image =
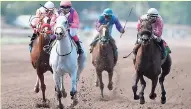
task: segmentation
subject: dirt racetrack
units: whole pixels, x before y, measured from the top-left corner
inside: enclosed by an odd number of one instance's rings
[[[95,82],[96,78],[94,68],[91,62],[91,57],[89,54],[88,57],[87,65],[82,73],[80,81],[78,86],[79,96],[79,104],[74,108],[85,109],[191,109],[191,48],[189,44],[191,41],[184,42],[186,39],[179,41],[167,40],[172,50],[172,66],[170,74],[166,78],[164,84],[166,89],[167,95],[167,103],[163,105],[160,103],[160,99],[161,95],[160,85],[158,84],[156,89],[157,97],[155,100],[150,100],[149,96],[151,88],[151,81],[146,78],[147,85],[145,91],[145,98],[146,102],[143,106],[138,103],[140,102],[133,99],[132,86],[134,71],[132,60],[132,56],[126,59],[121,58],[128,54],[132,49],[133,45],[133,41],[129,43],[130,39],[124,35],[122,39],[117,39],[118,46],[119,50],[119,58],[117,66],[115,67],[115,71],[113,79],[114,84],[114,88],[111,92],[107,88],[108,79],[107,75],[104,71],[104,94],[105,98],[101,99],[100,93],[100,89],[95,86]],[[2,45],[1,52],[1,63],[2,67],[1,78],[1,103],[2,109],[28,109],[45,108],[49,108],[54,109],[56,106],[56,100],[54,94],[54,85],[52,75],[50,72],[45,73],[46,94],[47,100],[46,104],[42,105],[42,97],[41,90],[37,94],[33,92],[33,90],[36,80],[36,73],[31,64],[29,55],[28,44],[16,44],[14,45]],[[65,79],[65,87],[68,94],[67,98],[62,100],[62,102],[65,106],[65,108],[69,108],[71,102],[69,94],[71,84],[70,79],[68,75],[66,75]],[[140,84],[139,87],[140,90]]]

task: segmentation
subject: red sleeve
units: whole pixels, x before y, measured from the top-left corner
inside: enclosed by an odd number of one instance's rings
[[[73,17],[73,23],[71,25],[72,28],[78,28],[79,26],[79,17],[77,12],[75,11],[74,10]]]

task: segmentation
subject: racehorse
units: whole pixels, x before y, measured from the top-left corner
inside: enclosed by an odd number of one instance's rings
[[[104,97],[103,94],[104,85],[102,79],[102,73],[103,71],[107,71],[108,73],[109,81],[108,85],[108,89],[111,90],[113,89],[113,84],[112,80],[114,67],[118,60],[113,58],[118,58],[116,57],[118,56],[114,57],[114,51],[112,46],[111,43],[115,43],[114,39],[109,35],[109,32],[108,25],[104,25],[102,30],[99,34],[99,36],[97,40],[99,40],[96,44],[94,48],[93,47],[92,56],[92,64],[94,65],[97,75],[97,79],[96,84],[97,88],[99,85],[101,92],[102,99]]]
[[[163,104],[167,103],[166,102],[166,93],[163,82],[164,82],[165,76],[169,74],[171,68],[172,60],[171,62],[171,57],[167,52],[167,56],[162,61],[161,57],[162,53],[159,47],[155,41],[156,41],[153,36],[153,32],[151,22],[148,20],[143,20],[141,23],[141,28],[138,34],[139,38],[140,46],[138,49],[137,55],[136,56],[136,60],[134,65],[136,72],[135,77],[134,84],[132,87],[134,95],[134,99],[136,100],[140,99],[140,104],[144,104],[145,103],[144,94],[144,90],[146,86],[146,83],[143,77],[144,76],[145,76],[150,79],[151,79],[152,83],[152,87],[150,95],[149,94],[150,99],[155,99],[157,95],[156,96],[155,89],[156,88],[158,81],[158,77],[160,74],[159,81],[161,88],[162,93],[161,102]],[[140,78],[141,85],[142,87],[139,96],[136,94],[137,90],[137,84],[139,80]],[[162,69],[162,74],[161,71],[161,67]]]
[[[68,22],[66,17],[64,16],[59,16],[56,21],[55,28],[54,26],[54,30],[56,37],[56,41],[52,48],[51,52],[50,53],[50,58],[49,63],[53,70],[53,78],[55,82],[56,86],[56,91],[55,89],[57,100],[58,98],[58,105],[61,109],[63,106],[61,102],[61,97],[65,97],[64,98],[68,95],[67,94],[65,90],[63,82],[63,78],[66,73],[68,73],[71,78],[72,88],[70,92],[71,98],[73,101],[73,105],[75,105],[78,103],[77,94],[77,84],[80,77],[80,73],[81,73],[85,66],[86,61],[86,57],[87,57],[85,52],[79,55],[78,56],[77,49],[77,48],[70,35],[67,28],[68,26]]]
[[[39,26],[37,34],[36,32],[37,37],[33,40],[31,52],[30,51],[31,62],[34,69],[36,69],[37,74],[37,78],[34,90],[37,94],[39,91],[39,79],[40,79],[42,94],[44,103],[46,101],[45,96],[46,84],[45,86],[44,79],[44,73],[48,71],[52,72],[53,73],[52,69],[49,65],[49,57],[50,55],[48,53],[44,52],[43,47],[44,45],[48,44],[49,38],[50,37],[46,37],[52,32],[50,32],[50,28],[49,24],[43,22],[43,19],[40,19],[40,23]]]

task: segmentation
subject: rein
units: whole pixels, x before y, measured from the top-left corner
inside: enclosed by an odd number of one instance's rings
[[[71,49],[72,48],[70,52],[66,54],[62,55],[59,54],[57,48],[58,44],[56,47],[56,51],[59,56],[66,56],[70,54],[71,54],[72,50],[73,52],[73,47],[71,38],[69,37],[71,45]]]

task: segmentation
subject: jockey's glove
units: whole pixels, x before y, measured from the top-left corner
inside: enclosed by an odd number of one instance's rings
[[[125,33],[125,29],[123,28],[121,28],[121,33]]]

